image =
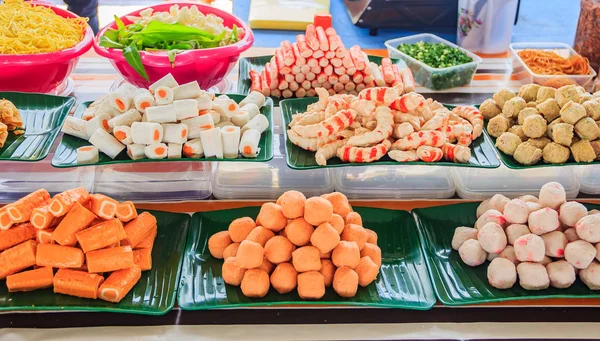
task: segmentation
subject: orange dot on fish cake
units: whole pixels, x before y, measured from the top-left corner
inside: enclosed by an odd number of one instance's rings
[[[222,268],[222,275],[224,282],[231,285],[238,286],[241,284],[244,274],[246,270],[238,265],[235,257],[228,257],[224,262]]]
[[[367,286],[375,280],[379,272],[379,266],[373,262],[370,257],[366,256],[361,258],[359,263],[355,270],[358,275],[359,279],[359,285],[363,287]]]
[[[310,241],[311,236],[314,230],[313,226],[307,222],[304,218],[300,217],[289,222],[285,229],[286,235],[289,240],[296,246],[302,246],[307,245]]]
[[[333,207],[331,203],[327,200],[323,198],[317,197],[312,197],[307,199],[305,205],[304,218],[310,225],[317,226],[325,222],[329,222],[331,220],[333,213]]]
[[[363,226],[363,224],[361,216],[356,212],[351,212],[346,216],[345,221],[346,224],[355,224],[361,226]]]
[[[228,231],[222,231],[214,234],[209,238],[208,243],[208,247],[211,254],[214,258],[222,259],[224,250],[232,243],[232,241],[229,235]]]
[[[343,218],[339,215],[338,214],[334,214],[333,213],[332,218],[329,222],[336,230],[340,236],[345,226],[345,222]]]
[[[262,205],[262,206],[257,218],[257,224],[261,225],[270,230],[277,232],[284,228],[287,224],[287,218],[283,214],[281,206],[274,203],[266,203]]]
[[[274,236],[275,236],[274,232],[260,225],[256,227],[247,235],[246,240],[247,240],[259,243],[260,245],[264,247],[267,241],[273,237]]]
[[[344,229],[341,235],[341,239],[343,240],[356,242],[359,248],[359,250],[363,248],[368,239],[369,234],[363,227],[355,224],[347,224]]]
[[[344,218],[351,212],[352,212],[352,208],[346,196],[339,192],[334,192],[327,194],[321,195],[321,197],[327,200],[332,204],[334,213],[339,215]]]
[[[355,296],[358,289],[359,276],[353,269],[346,267],[339,267],[335,272],[333,279],[333,287],[337,294],[343,297],[351,297]]]
[[[370,257],[371,260],[380,267],[382,263],[381,249],[376,245],[370,243],[366,243],[362,250],[360,252],[361,257],[365,257],[366,256]]]
[[[323,275],[324,279],[324,282],[326,287],[330,287],[332,285],[334,274],[336,269],[334,265],[331,260],[327,259],[321,259],[321,268],[319,272]]]
[[[232,221],[229,226],[228,230],[231,237],[232,241],[236,242],[240,242],[244,240],[248,235],[256,226],[256,224],[252,218],[248,217],[242,217],[244,218],[239,218]]]
[[[288,239],[282,236],[276,236],[267,241],[265,248],[265,256],[271,263],[278,264],[283,262],[287,262],[291,259],[294,246]]]
[[[262,246],[258,243],[247,240],[241,242],[236,255],[237,263],[240,266],[247,269],[257,268],[263,263],[264,255],[264,250]]]
[[[275,268],[273,272],[270,277],[271,284],[278,293],[283,294],[290,292],[296,288],[297,284],[297,276],[298,274],[292,264],[288,263],[279,263]]]
[[[320,270],[321,265],[320,258],[320,254],[319,249],[313,246],[305,246],[295,250],[292,254],[292,263],[297,271],[299,272],[316,271]]]
[[[264,297],[268,292],[270,286],[269,275],[264,270],[260,269],[250,269],[245,271],[241,284],[241,289],[243,294],[247,297]]]
[[[360,251],[356,242],[350,241],[346,241],[342,240],[336,247],[332,252],[332,260],[333,264],[337,267],[341,267],[345,266],[354,269],[358,264],[360,260]]]
[[[323,297],[325,293],[325,285],[323,275],[317,271],[311,271],[299,274],[297,279],[298,291],[299,296],[303,299],[319,299]]]
[[[228,246],[227,246],[223,252],[223,259],[227,259],[231,257],[235,257],[237,253],[240,243],[233,243]]]
[[[278,199],[276,203],[282,207],[283,214],[289,219],[293,219],[304,216],[304,209],[306,198],[303,193],[296,191],[287,191],[281,195]]]
[[[322,223],[315,229],[312,235],[310,240],[312,245],[318,248],[321,253],[327,253],[331,251],[336,247],[340,240],[340,236],[334,228],[328,223]]]

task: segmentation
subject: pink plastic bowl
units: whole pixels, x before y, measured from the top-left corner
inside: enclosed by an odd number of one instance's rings
[[[57,52],[26,55],[0,55],[0,66],[2,69],[0,73],[0,91],[10,91],[33,92],[47,93],[52,91],[64,81],[71,73],[75,67],[81,55],[88,51],[92,47],[93,33],[92,28],[88,25],[82,41],[73,47]],[[75,14],[51,5],[38,3],[38,5],[49,7],[58,15],[69,18],[77,18]]]
[[[158,52],[140,51],[142,62],[149,77],[149,82],[140,76],[126,61],[121,50],[101,47],[98,40],[108,28],[116,29],[116,23],[112,22],[100,31],[94,40],[94,49],[99,55],[108,58],[117,71],[130,83],[140,87],[147,87],[170,72],[180,85],[197,80],[201,88],[207,89],[221,82],[231,70],[239,58],[240,54],[250,48],[254,41],[253,33],[245,23],[236,17],[228,13],[210,6],[197,4],[170,2],[150,7],[156,12],[168,12],[170,7],[178,4],[180,8],[194,6],[198,7],[199,11],[206,15],[211,13],[222,18],[225,26],[230,27],[234,24],[244,29],[245,35],[241,40],[234,44],[226,46],[208,49],[190,50],[177,54],[173,68],[170,63],[166,52]],[[140,9],[121,18],[125,24],[131,23],[126,16],[139,16]]]

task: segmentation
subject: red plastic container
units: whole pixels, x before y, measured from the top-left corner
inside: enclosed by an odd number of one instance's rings
[[[94,35],[92,29],[88,25],[82,41],[73,47],[58,52],[24,55],[0,55],[0,91],[9,91],[32,92],[46,93],[52,91],[64,81],[71,73],[77,64],[79,57],[91,48]],[[72,18],[78,17],[73,13],[47,4],[37,3],[37,5],[49,7],[58,15],[63,17]]]
[[[140,76],[133,68],[129,66],[122,54],[122,50],[101,47],[98,40],[108,28],[116,29],[116,23],[112,22],[100,31],[94,40],[94,49],[99,55],[108,58],[117,71],[130,83],[140,87],[147,87],[170,72],[180,85],[197,80],[201,88],[207,89],[217,84],[224,79],[234,66],[239,58],[240,54],[250,48],[254,41],[253,33],[243,21],[228,13],[213,7],[199,4],[168,2],[168,3],[152,6],[154,12],[168,12],[170,7],[178,4],[180,8],[194,6],[198,7],[198,10],[206,15],[211,13],[224,19],[224,25],[231,28],[234,24],[244,29],[245,36],[235,44],[221,47],[207,49],[191,50],[177,54],[173,68],[170,63],[166,52],[140,51],[142,61],[150,80],[149,82]],[[132,23],[126,17],[139,15],[140,10],[131,13],[121,18],[126,25]]]

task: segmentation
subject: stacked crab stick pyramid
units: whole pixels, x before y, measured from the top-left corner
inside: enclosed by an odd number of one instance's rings
[[[90,194],[83,188],[74,188],[51,197],[45,189],[38,190],[13,203],[0,208],[0,280],[5,279],[9,292],[28,291],[53,287],[55,293],[94,299],[100,299],[116,303],[120,302],[140,279],[142,271],[150,270],[152,266],[151,254],[157,231],[157,219],[148,212],[138,214],[132,202],[119,202],[102,194]]]
[[[251,80],[251,90],[261,92],[266,96],[290,98],[294,96],[300,98],[307,96],[312,97],[316,95],[315,89],[323,87],[332,95],[338,93],[344,93],[357,94],[364,89],[379,86],[396,86],[401,82],[408,93],[414,90],[414,80],[410,69],[406,67],[400,69],[388,58],[382,58],[381,66],[369,61],[368,57],[357,44],[347,50],[333,27],[326,28],[309,24],[304,34],[297,35],[296,42],[283,41],[273,57],[265,66],[264,70],[260,73],[255,70],[249,72]]]

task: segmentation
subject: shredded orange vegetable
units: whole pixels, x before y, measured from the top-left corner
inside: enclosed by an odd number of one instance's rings
[[[536,74],[549,75],[587,75],[590,71],[589,61],[584,57],[580,55],[575,55],[565,58],[551,51],[527,49],[518,52],[519,56],[528,67]]]
[[[0,54],[33,54],[57,52],[74,46],[83,39],[88,18],[64,18],[56,14],[49,8],[42,6],[38,6],[22,0],[5,0],[0,6]]]

